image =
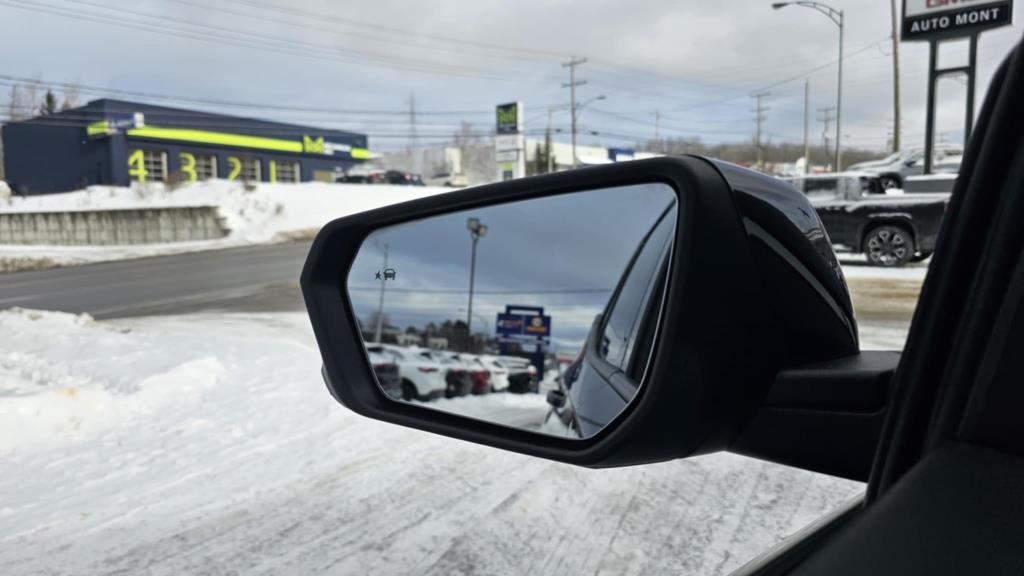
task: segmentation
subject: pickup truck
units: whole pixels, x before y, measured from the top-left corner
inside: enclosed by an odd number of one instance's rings
[[[856,253],[864,253],[871,264],[888,267],[901,266],[926,259],[932,254],[940,226],[950,195],[946,193],[905,193],[900,190],[886,190],[878,175],[854,172],[803,176],[785,179],[806,195],[817,212],[831,241],[837,248]]]

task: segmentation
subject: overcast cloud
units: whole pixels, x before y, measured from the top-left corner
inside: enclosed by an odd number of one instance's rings
[[[567,103],[566,72],[559,63],[572,54],[592,59],[578,70],[589,83],[578,90],[581,100],[604,93],[608,98],[582,113],[582,127],[602,133],[583,141],[622,146],[654,135],[653,111],[661,110],[663,136],[701,136],[710,142],[748,139],[753,130],[752,91],[824,66],[811,74],[813,109],[834,104],[837,29],[819,13],[796,7],[773,12],[770,0],[670,1],[459,0],[346,2],[336,1],[228,0],[212,3],[195,0],[2,0],[0,18],[4,22],[2,74],[54,81],[76,80],[85,85],[195,97],[336,109],[389,111],[395,114],[373,115],[231,108],[206,105],[195,107],[368,132],[376,150],[405,146],[410,123],[404,111],[410,94],[416,94],[420,143],[448,136],[463,119],[483,130],[491,129],[493,104],[516,99],[526,102],[529,129],[540,130],[547,124],[547,107]],[[846,143],[873,148],[884,146],[892,119],[889,0],[830,0],[847,13]],[[927,52],[923,44],[903,44],[904,128],[908,145],[922,143]],[[770,88],[766,129],[772,140],[800,141],[802,133],[803,84],[799,79]],[[979,93],[983,93],[995,66],[1021,34],[1020,24],[983,35],[980,47]],[[963,85],[948,80],[941,90],[940,132],[957,132],[962,124]],[[556,128],[568,126],[567,112],[553,115]],[[438,110],[466,111],[450,115],[431,115]],[[815,123],[811,132],[820,139],[821,126]]]
[[[474,291],[474,331],[492,333],[497,314],[509,306],[541,306],[553,320],[552,339],[577,348],[595,317],[604,308],[629,261],[656,222],[676,205],[675,194],[665,183],[598,190],[492,206],[412,222],[374,232],[363,245],[349,273],[347,287],[357,315],[366,323],[379,305],[379,282],[374,278],[383,268],[384,248],[388,250],[388,268],[395,270],[395,279],[386,281],[384,311],[396,327],[418,326],[466,317],[471,244],[466,218],[475,217],[488,227],[487,235],[478,241]]]

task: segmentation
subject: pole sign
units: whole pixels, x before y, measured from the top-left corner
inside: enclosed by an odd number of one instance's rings
[[[517,344],[520,351],[532,349],[533,353],[532,363],[537,371],[538,379],[543,379],[545,359],[545,355],[550,344],[551,328],[551,316],[545,315],[543,307],[507,305],[504,313],[498,313],[495,325],[495,333],[500,344],[501,354],[509,354],[510,345]]]
[[[551,337],[551,317],[544,314],[543,308],[531,307],[506,306],[506,312],[497,314],[495,326],[496,336],[501,339],[518,340],[526,339],[530,340],[547,339]]]
[[[501,104],[496,107],[496,134],[519,134],[522,130],[521,116],[519,112],[522,103],[516,102]]]
[[[932,40],[972,35],[984,30],[1010,25],[1012,21],[1012,0],[903,0],[902,41]]]
[[[525,142],[523,132],[523,106],[522,101],[496,105],[496,122],[495,155],[497,166],[497,179],[501,181],[525,177],[526,173],[525,164]]]

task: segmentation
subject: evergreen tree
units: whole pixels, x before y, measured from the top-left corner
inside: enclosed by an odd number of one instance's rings
[[[40,107],[40,114],[43,115],[52,114],[56,112],[57,108],[57,100],[52,90],[48,89],[46,93],[43,101]]]

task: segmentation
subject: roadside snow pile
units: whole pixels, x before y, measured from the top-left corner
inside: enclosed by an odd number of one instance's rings
[[[135,185],[131,187],[94,186],[75,192],[12,198],[9,204],[0,202],[0,212],[24,212],[90,210],[216,205],[231,232],[224,240],[159,245],[117,246],[38,246],[0,245],[0,260],[9,260],[12,268],[24,259],[26,268],[34,258],[41,266],[78,263],[220,248],[238,245],[311,238],[322,225],[336,218],[400,202],[451,191],[447,188],[381,185],[336,184],[313,182],[299,184],[259,183],[248,189],[241,181],[209,180],[171,189],[161,184]]]
[[[7,574],[354,574],[725,574],[863,489],[859,484],[724,454],[648,466],[608,470],[589,470],[517,455],[364,419],[337,405],[325,390],[319,372],[320,361],[306,318],[300,314],[201,315],[95,322],[85,316],[17,310],[0,312],[0,563]],[[487,402],[468,399],[466,412],[486,417]]]

